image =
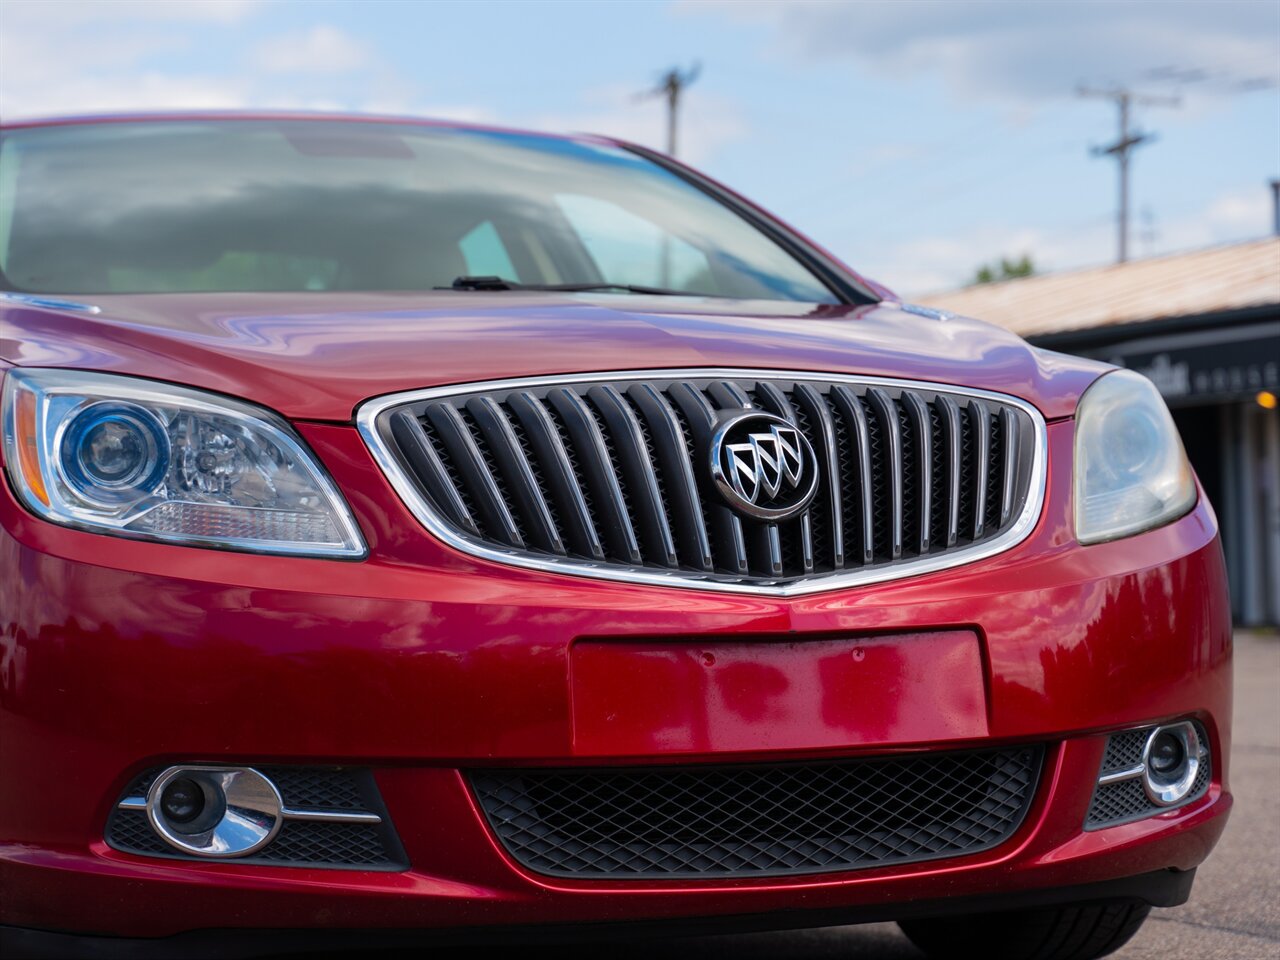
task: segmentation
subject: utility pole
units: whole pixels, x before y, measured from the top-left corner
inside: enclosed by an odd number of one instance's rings
[[[684,71],[674,67],[662,76],[657,86],[639,95],[637,99],[646,99],[654,97],[665,97],[668,109],[667,138],[667,153],[674,157],[677,151],[677,134],[680,99],[685,89],[697,79],[701,70],[700,64],[696,64]]]
[[[1122,263],[1128,259],[1129,208],[1129,154],[1135,147],[1155,139],[1154,135],[1130,130],[1131,110],[1132,105],[1167,106],[1179,107],[1182,101],[1176,97],[1162,97],[1137,94],[1127,89],[1097,90],[1083,87],[1078,90],[1079,97],[1109,99],[1117,105],[1119,116],[1119,128],[1117,140],[1108,146],[1093,148],[1092,153],[1096,156],[1114,156],[1118,163],[1119,178],[1117,262]]]

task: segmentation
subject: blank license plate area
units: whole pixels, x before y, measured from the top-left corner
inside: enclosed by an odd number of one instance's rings
[[[940,742],[984,737],[988,734],[985,684],[979,637],[967,629],[866,638],[800,641],[580,641],[571,648],[571,670],[574,752],[583,756],[645,756],[734,751],[789,750]]]

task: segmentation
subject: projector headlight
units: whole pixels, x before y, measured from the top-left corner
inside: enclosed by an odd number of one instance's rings
[[[1152,382],[1131,371],[1120,370],[1104,375],[1086,390],[1077,408],[1074,471],[1074,509],[1077,540],[1086,544],[1122,538],[1165,524],[1187,513],[1196,503],[1196,489],[1192,473],[1172,417]]]
[[[6,469],[19,496],[31,510],[50,521],[103,533],[225,549],[342,558],[362,558],[366,549],[350,512],[334,485],[288,424],[273,413],[212,394],[119,376],[56,370],[11,370],[6,377],[2,413]]]

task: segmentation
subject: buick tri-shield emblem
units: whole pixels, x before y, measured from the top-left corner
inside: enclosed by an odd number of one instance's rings
[[[727,502],[741,513],[763,520],[783,520],[799,514],[806,508],[816,492],[818,479],[816,458],[806,438],[786,420],[769,414],[747,411],[722,422],[714,432],[710,447],[711,473],[716,486]]]

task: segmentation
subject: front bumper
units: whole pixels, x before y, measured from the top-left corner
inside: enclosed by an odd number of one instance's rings
[[[1076,887],[1166,870],[1191,870],[1208,855],[1226,820],[1230,701],[1230,622],[1216,525],[1207,504],[1165,528],[1114,543],[1080,548],[1069,529],[1071,423],[1050,424],[1050,477],[1045,511],[1033,536],[1006,554],[936,575],[788,600],[619,585],[504,568],[452,553],[422,535],[349,427],[303,425],[302,431],[348,496],[372,549],[364,563],[257,557],[112,539],[55,527],[31,517],[0,489],[0,732],[6,770],[0,785],[0,925],[154,938],[205,928],[463,928],[781,914],[801,910],[894,914],[906,902]],[[959,858],[814,876],[719,880],[570,880],[537,875],[517,865],[493,838],[459,770],[491,767],[769,761],[994,744],[1047,744],[1038,791],[1017,833],[995,849]],[[694,639],[706,647],[860,638],[970,630],[978,637],[978,696],[953,705],[951,720],[921,725],[843,706],[838,731],[811,732],[796,674],[736,688],[737,711],[761,721],[729,724],[709,738],[660,737],[634,723],[602,737],[571,673],[575,646]],[[114,851],[102,840],[105,822],[125,785],[143,770],[172,762],[354,765],[371,768],[411,866],[406,872],[374,872],[159,860]],[[1202,722],[1212,748],[1214,780],[1205,797],[1170,813],[1101,830],[1082,830],[1108,731],[1184,717]],[[588,689],[595,701],[638,702],[624,680],[599,669]]]

